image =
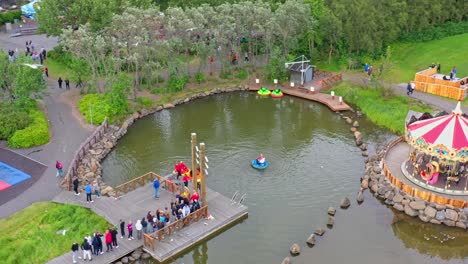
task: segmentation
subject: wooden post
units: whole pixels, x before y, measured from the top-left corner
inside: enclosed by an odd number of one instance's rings
[[[200,163],[201,183],[201,192],[202,206],[206,206],[207,205],[206,200],[206,189],[205,170],[205,143],[200,143]]]
[[[197,172],[196,168],[197,166],[196,157],[196,153],[197,137],[196,133],[191,133],[191,140],[192,158],[192,182],[193,192],[197,191]]]

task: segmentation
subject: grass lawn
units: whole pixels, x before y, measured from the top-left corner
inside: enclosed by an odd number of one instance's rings
[[[458,71],[456,76],[461,77],[468,76],[468,33],[427,42],[413,43],[401,43],[392,45],[392,57],[395,64],[392,76],[395,83],[407,82],[410,80],[414,80],[415,73],[429,67],[433,63],[441,63],[441,67],[442,73],[449,74],[453,66],[457,66]]]
[[[45,64],[48,68],[49,72],[49,76],[52,78],[57,79],[60,77],[64,80],[67,78],[71,78],[71,70],[65,65],[60,62],[55,60],[52,58],[48,58],[45,62]]]
[[[35,203],[21,211],[5,219],[0,220],[0,228],[2,231],[0,238],[0,258],[2,263],[44,263],[71,250],[72,243],[76,240],[80,245],[85,235],[96,230],[103,232],[109,225],[106,220],[95,214],[88,209],[77,206],[60,204],[48,202]],[[55,233],[63,229],[68,230],[65,235]]]
[[[409,110],[412,110],[420,112],[432,112],[432,109],[419,101],[405,96],[395,95],[387,99],[383,97],[379,89],[362,87],[343,82],[334,88],[333,89],[337,95],[342,96],[346,102],[357,106],[372,121],[378,125],[386,128],[400,135],[404,134],[404,120]]]

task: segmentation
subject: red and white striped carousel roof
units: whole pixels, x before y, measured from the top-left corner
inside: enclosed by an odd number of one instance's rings
[[[450,149],[458,150],[464,147],[468,147],[468,118],[463,117],[459,101],[456,107],[451,114],[446,115],[425,120],[418,121],[411,124],[406,128],[410,133],[410,137],[414,139],[423,138],[428,144],[437,145],[441,144]]]

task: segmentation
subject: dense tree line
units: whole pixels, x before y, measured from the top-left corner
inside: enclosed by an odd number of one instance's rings
[[[287,39],[292,35],[301,34],[301,38],[297,40],[300,46],[294,48],[294,53],[317,54],[324,56],[333,57],[351,54],[378,54],[384,52],[389,43],[396,41],[403,35],[407,36],[410,32],[420,32],[429,28],[448,22],[460,22],[468,20],[468,0],[387,0],[383,1],[367,0],[301,0],[298,2],[307,3],[310,10],[306,12],[317,22],[313,31],[304,27],[302,31],[290,32],[287,28],[287,24],[278,28],[278,35],[283,37],[283,49]],[[39,15],[41,30],[52,35],[59,35],[63,29],[69,27],[75,28],[88,23],[92,31],[98,31],[111,24],[114,14],[122,14],[127,7],[133,7],[145,9],[156,6],[159,10],[165,13],[179,7],[183,10],[193,10],[210,7],[215,8],[213,15],[223,15],[221,6],[231,6],[237,9],[234,24],[247,24],[253,11],[242,9],[241,0],[93,0],[44,0]],[[269,7],[273,13],[288,1],[283,0],[265,0],[253,2],[250,6],[254,9]],[[202,14],[208,22],[202,25],[209,27],[211,22],[208,14]]]

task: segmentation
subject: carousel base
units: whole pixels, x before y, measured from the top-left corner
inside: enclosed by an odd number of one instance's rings
[[[460,190],[448,189],[439,187],[435,185],[431,185],[429,184],[425,181],[421,179],[419,179],[415,177],[408,172],[408,168],[407,161],[406,159],[401,165],[401,170],[404,176],[410,181],[418,186],[430,191],[448,195],[461,196],[467,196],[468,198],[468,191],[464,190],[465,189]],[[438,181],[442,181],[441,177]]]

